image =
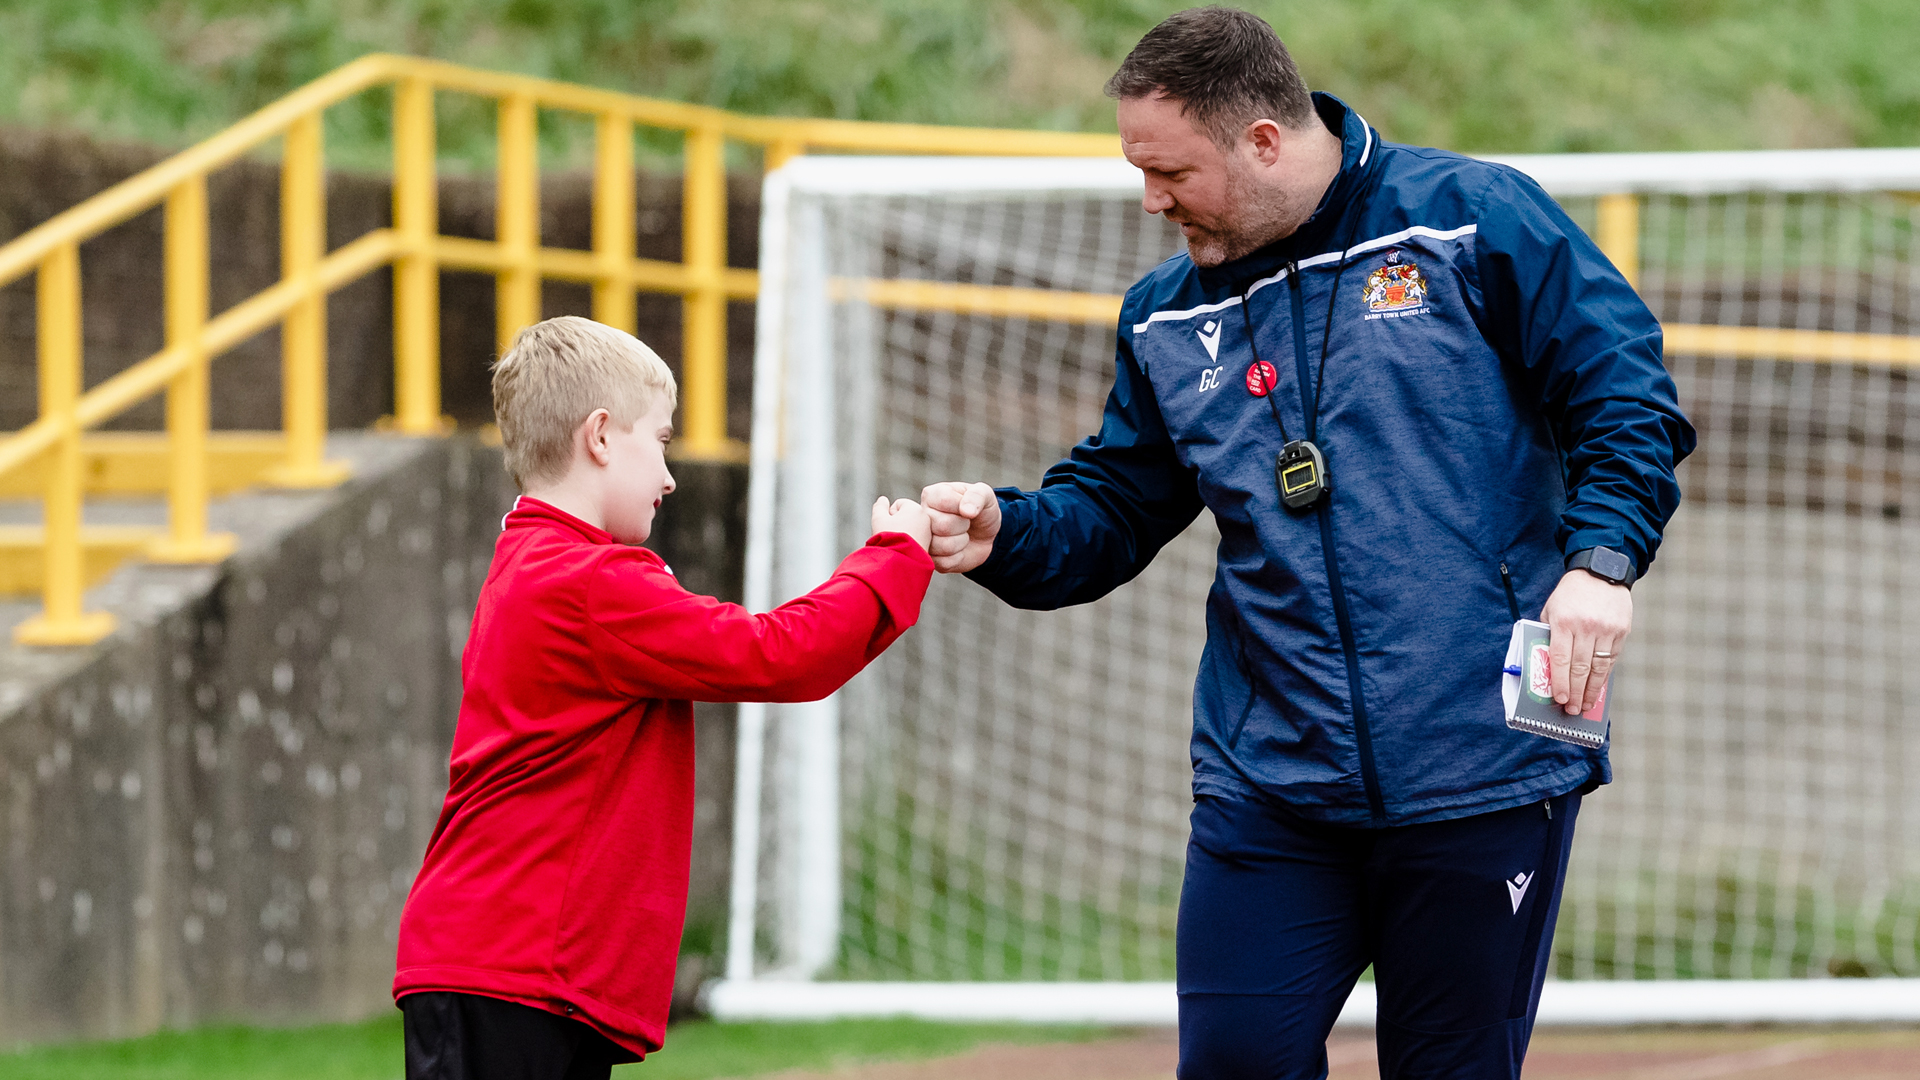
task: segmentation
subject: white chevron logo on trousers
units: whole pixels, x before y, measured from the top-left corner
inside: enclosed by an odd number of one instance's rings
[[[1520,905],[1533,879],[1529,874],[1523,872],[1516,875],[1514,879],[1505,883],[1510,896],[1513,911],[1516,915]]]

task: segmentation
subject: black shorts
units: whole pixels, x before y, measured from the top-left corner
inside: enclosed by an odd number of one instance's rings
[[[530,1006],[473,994],[450,992],[425,992],[406,995],[398,1003],[404,1015],[405,1074],[407,1080],[608,1080],[613,1064],[637,1061],[639,1057],[582,1022]]]

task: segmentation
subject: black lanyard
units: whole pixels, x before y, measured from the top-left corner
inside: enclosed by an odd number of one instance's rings
[[[1275,479],[1283,504],[1292,510],[1308,509],[1320,501],[1331,488],[1323,452],[1315,442],[1332,326],[1341,282],[1358,225],[1361,207],[1356,207],[1349,226],[1346,246],[1341,250],[1330,295],[1311,408],[1306,409],[1306,439],[1290,440],[1276,399],[1278,382],[1276,368],[1270,380],[1267,375],[1268,366],[1259,357],[1250,311],[1251,286],[1240,296],[1243,320],[1254,362],[1253,375],[1265,389],[1270,408],[1282,436],[1283,448],[1276,461]],[[1299,263],[1289,262],[1287,269],[1291,288],[1301,288]]]

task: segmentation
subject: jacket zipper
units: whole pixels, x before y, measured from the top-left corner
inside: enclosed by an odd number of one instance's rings
[[[1230,752],[1234,750],[1241,735],[1256,698],[1251,668],[1247,661],[1245,639],[1246,633],[1244,626],[1239,636],[1240,640],[1236,658],[1240,673],[1248,683],[1248,694],[1242,710],[1233,728],[1228,741],[1227,747]]]
[[[1349,682],[1351,708],[1363,784],[1373,824],[1377,827],[1385,825],[1386,815],[1373,755],[1369,722],[1362,688],[1355,636],[1335,552],[1333,527],[1330,516],[1331,496],[1330,490],[1316,508],[1332,602]],[[1302,287],[1297,263],[1290,263],[1288,272],[1298,382],[1309,440],[1317,436],[1317,418],[1310,414],[1313,404],[1309,396],[1309,368]]]
[[[1521,618],[1520,610],[1513,584],[1511,572],[1507,563],[1503,561],[1499,564],[1499,570],[1513,622],[1518,622]]]

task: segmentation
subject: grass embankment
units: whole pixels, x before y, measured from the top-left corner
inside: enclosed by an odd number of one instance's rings
[[[180,144],[205,135],[292,88],[368,51],[402,51],[754,112],[867,119],[1112,130],[1112,111],[1099,86],[1143,31],[1187,0],[445,0],[14,0],[0,6],[0,122],[72,127],[102,135]],[[1312,85],[1342,94],[1394,139],[1485,152],[1920,144],[1920,67],[1911,63],[1912,42],[1920,39],[1920,4],[1902,0],[1359,0],[1329,6],[1288,0],[1241,0],[1282,31]],[[336,162],[384,165],[385,102],[371,100],[329,118]],[[443,148],[451,158],[478,164],[491,154],[492,109],[443,99]],[[545,133],[557,158],[579,158],[591,132],[559,124]],[[664,138],[649,145],[664,157],[675,144]]]
[[[54,1047],[0,1055],[0,1075],[12,1080],[351,1080],[394,1080],[402,1073],[401,1024],[397,1013],[367,1023],[288,1029],[226,1028],[164,1033],[133,1040]],[[617,1080],[704,1080],[721,1077],[746,1077],[793,1069],[825,1069],[858,1062],[920,1059],[957,1054],[983,1044],[1077,1041],[1101,1036],[1104,1029],[1013,1025],[954,1025],[899,1019],[785,1024],[689,1022],[672,1028],[666,1048],[645,1062],[615,1069]]]

